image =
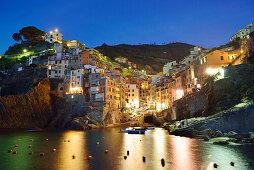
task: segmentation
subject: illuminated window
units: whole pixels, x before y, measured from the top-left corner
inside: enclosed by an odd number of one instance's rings
[[[200,61],[200,62],[202,66],[202,58]]]

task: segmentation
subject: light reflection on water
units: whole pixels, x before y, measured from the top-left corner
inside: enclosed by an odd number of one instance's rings
[[[134,135],[123,133],[119,133],[119,129],[113,128],[111,129],[103,129],[99,130],[85,131],[38,132],[18,131],[0,131],[0,169],[57,169],[61,170],[80,169],[103,169],[110,170],[114,169],[127,170],[144,170],[155,169],[153,170],[168,169],[192,170],[201,169],[205,170],[213,168],[213,162],[217,163],[220,169],[254,169],[247,163],[254,160],[254,145],[249,145],[221,146],[208,143],[204,143],[200,140],[168,135],[168,132],[160,128],[153,130],[147,131],[145,135]],[[7,152],[10,149],[17,150],[18,154],[14,155]],[[165,159],[165,166],[161,167],[161,158]],[[88,155],[92,155],[94,159],[88,160],[86,159]],[[39,152],[46,152],[44,157],[39,156]],[[235,162],[235,167],[230,166],[230,161]],[[146,156],[146,160],[144,163],[141,157]],[[20,144],[17,148],[13,147],[16,143]],[[52,151],[53,147],[58,150],[54,153]],[[32,144],[32,149],[28,148],[28,144]],[[35,154],[27,155],[31,150]],[[127,154],[128,149],[130,153],[128,157]],[[75,154],[75,160],[71,157]],[[127,156],[126,161],[124,158],[125,154]],[[45,141],[46,137],[50,141]],[[99,146],[95,142],[100,142]],[[34,142],[29,141],[33,138]],[[109,152],[105,153],[106,148]],[[19,138],[23,140],[18,141]]]

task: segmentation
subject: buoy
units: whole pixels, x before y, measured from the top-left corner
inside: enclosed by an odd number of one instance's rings
[[[234,166],[234,162],[230,162],[230,165],[233,166]]]
[[[15,144],[15,147],[18,147],[18,144]]]
[[[97,145],[99,145],[99,142],[96,142]]]
[[[88,160],[92,159],[92,157],[93,156],[89,155],[87,157]]]
[[[214,168],[217,168],[218,166],[215,162],[213,165]]]
[[[129,155],[129,150],[127,150],[127,155]]]
[[[13,151],[10,149],[7,151],[10,153]]]
[[[32,155],[33,153],[34,152],[29,152],[29,155]]]
[[[56,152],[56,149],[54,148],[53,147],[52,152]]]
[[[45,154],[46,153],[42,152],[41,151],[40,156],[44,156]]]
[[[147,161],[145,160],[147,159],[143,156],[142,160],[143,158],[143,162]]]
[[[21,139],[18,139],[19,142]]]
[[[29,140],[33,142],[34,140],[35,139],[31,139]]]
[[[31,145],[27,146],[30,148],[33,146]]]
[[[47,141],[48,141],[48,138],[44,139]]]
[[[11,153],[16,154],[17,154],[17,151],[14,151]]]
[[[127,158],[127,156],[124,156],[125,161]]]
[[[67,141],[70,142],[70,140]]]
[[[75,159],[75,155],[73,155],[72,158]]]
[[[109,150],[107,149],[106,148],[105,153],[108,153]]]
[[[161,162],[161,164],[164,168],[165,164],[165,161],[162,157]]]

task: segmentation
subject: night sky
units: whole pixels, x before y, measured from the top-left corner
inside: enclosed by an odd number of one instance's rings
[[[29,26],[35,26],[40,29],[48,32],[56,28],[64,35],[64,40],[71,40],[75,39],[86,44],[87,47],[95,47],[100,45],[105,42],[109,45],[114,45],[123,43],[132,44],[157,43],[157,44],[175,42],[183,42],[208,48],[218,46],[227,43],[232,35],[240,29],[245,27],[249,23],[254,22],[254,0],[195,0],[195,3],[190,0],[44,0],[40,2],[36,0],[0,0],[0,54],[2,54],[7,50],[8,46],[13,45],[12,34],[19,31],[22,27]]]

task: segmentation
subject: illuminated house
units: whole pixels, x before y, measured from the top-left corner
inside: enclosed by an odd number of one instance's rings
[[[50,31],[49,35],[47,32],[45,36],[45,41],[49,42],[50,43],[55,43],[53,42],[62,43],[62,40],[63,34],[59,33],[57,29],[56,28],[54,32],[52,31]]]
[[[69,94],[75,94],[75,93],[79,94],[83,94],[83,81],[84,69],[77,69],[75,70],[71,70],[70,73],[71,73],[70,76],[70,83]]]
[[[177,65],[177,62],[175,61],[171,61],[173,62],[170,62],[164,65],[163,68],[163,74],[168,74],[169,72],[169,70],[171,70],[173,66]]]
[[[126,102],[126,107],[129,108],[139,108],[139,86],[136,84],[126,84],[125,87],[127,89]]]
[[[182,72],[176,73],[173,77],[175,80],[174,88],[173,91],[174,89],[174,94],[173,99],[174,101],[179,99],[183,97],[185,94],[186,96],[187,91],[186,93],[185,77],[185,74],[183,70]]]
[[[67,59],[66,58],[70,56],[66,53],[56,53],[55,55],[51,56],[48,58],[48,62],[47,77],[50,78],[65,78],[66,70],[67,72],[68,64],[69,64]]]
[[[85,50],[85,45],[81,43],[76,40],[68,41],[70,40],[66,41],[63,41],[63,44],[67,45],[67,47],[72,48],[78,48],[82,50]]]
[[[149,85],[148,87],[148,81],[145,81],[141,83],[140,88],[139,95],[140,107],[145,108],[149,107],[148,106],[147,101],[148,103],[149,92],[148,94],[149,90],[148,92]]]
[[[244,28],[240,30],[236,33],[230,38],[230,41],[234,41],[238,39],[242,39],[247,38],[247,37],[250,33],[254,31],[254,23],[251,23]]]
[[[203,57],[199,60],[200,64],[200,68],[199,68],[201,84],[205,82],[203,81],[209,77],[209,75],[214,75],[218,73],[220,69],[224,66],[228,66],[233,60],[234,59],[230,57],[232,56],[230,55],[226,52],[220,50],[216,50],[214,51],[209,53]]]

